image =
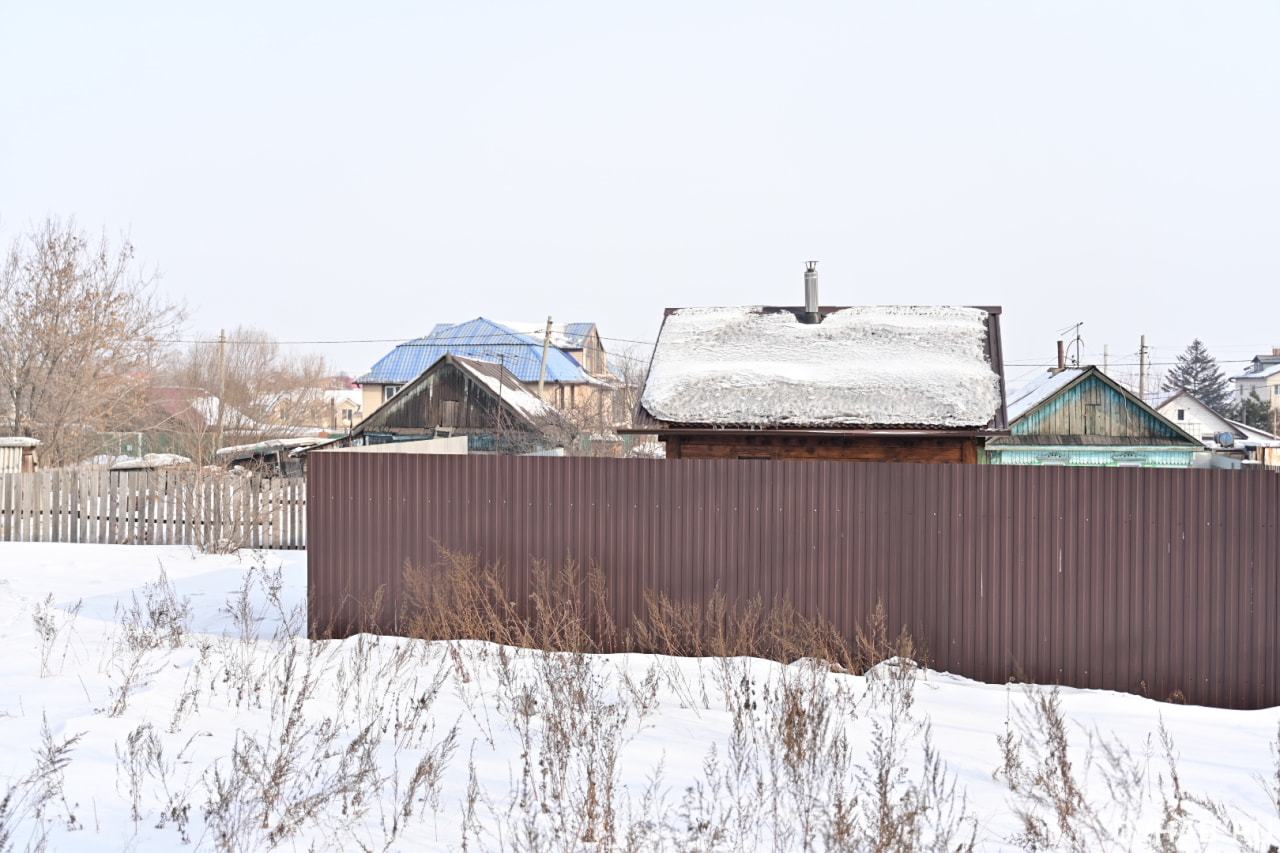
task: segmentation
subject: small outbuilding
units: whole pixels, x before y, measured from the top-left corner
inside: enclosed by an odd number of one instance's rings
[[[667,458],[808,459],[977,464],[986,439],[1001,434],[1006,422],[999,308],[926,306],[820,307],[816,299],[816,270],[806,270],[806,307],[761,306],[667,309],[633,427],[620,432],[655,434],[665,444]]]
[[[29,473],[38,470],[38,456],[37,449],[41,443],[38,439],[19,436],[0,437],[0,474],[13,473]]]

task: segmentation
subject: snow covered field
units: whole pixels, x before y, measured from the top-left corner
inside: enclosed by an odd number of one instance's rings
[[[0,850],[236,850],[953,850],[973,840],[976,850],[1047,849],[1265,850],[1280,842],[1276,748],[1280,709],[1242,712],[1163,704],[1117,693],[983,684],[886,662],[865,677],[836,674],[813,662],[546,654],[476,642],[432,643],[366,636],[315,644],[304,640],[305,554],[298,552],[244,552],[238,556],[198,555],[185,548],[0,543],[0,778],[9,795],[0,805]]]

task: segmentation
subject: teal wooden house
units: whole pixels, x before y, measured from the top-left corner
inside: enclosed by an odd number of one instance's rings
[[[1010,435],[990,438],[984,448],[987,464],[1016,465],[1068,465],[1181,468],[1192,467],[1206,455],[1203,443],[1168,420],[1094,366],[1054,370],[1010,397],[1008,404]]]

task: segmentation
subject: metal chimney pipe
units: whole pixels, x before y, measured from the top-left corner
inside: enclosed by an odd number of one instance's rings
[[[804,276],[805,298],[805,311],[801,321],[807,324],[819,324],[822,320],[819,306],[818,285],[818,276],[816,270],[817,261],[807,261]]]

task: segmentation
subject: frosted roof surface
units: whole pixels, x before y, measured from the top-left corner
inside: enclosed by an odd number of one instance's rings
[[[680,309],[665,318],[641,403],[656,419],[674,423],[817,426],[854,425],[924,425],[944,427],[982,427],[992,420],[1000,404],[999,378],[985,356],[987,312],[975,308],[886,306],[848,308],[828,314],[820,324],[803,324],[789,311],[765,313],[758,307]]]
[[[1069,368],[1056,373],[1046,372],[1010,396],[1007,405],[1007,411],[1010,423],[1020,419],[1041,403],[1048,399],[1083,374],[1084,370],[1080,368]]]
[[[1265,362],[1251,363],[1249,367],[1242,372],[1234,375],[1230,378],[1237,379],[1241,379],[1250,378],[1255,379],[1269,377],[1280,371],[1280,363],[1269,364]]]
[[[531,420],[539,418],[553,418],[558,414],[556,409],[520,385],[513,374],[495,363],[488,363],[478,359],[471,359],[455,356],[455,361],[473,380],[485,386],[495,395],[518,412]],[[488,366],[490,371],[503,374],[503,379],[481,368],[482,364]],[[509,376],[514,382],[503,381]]]

